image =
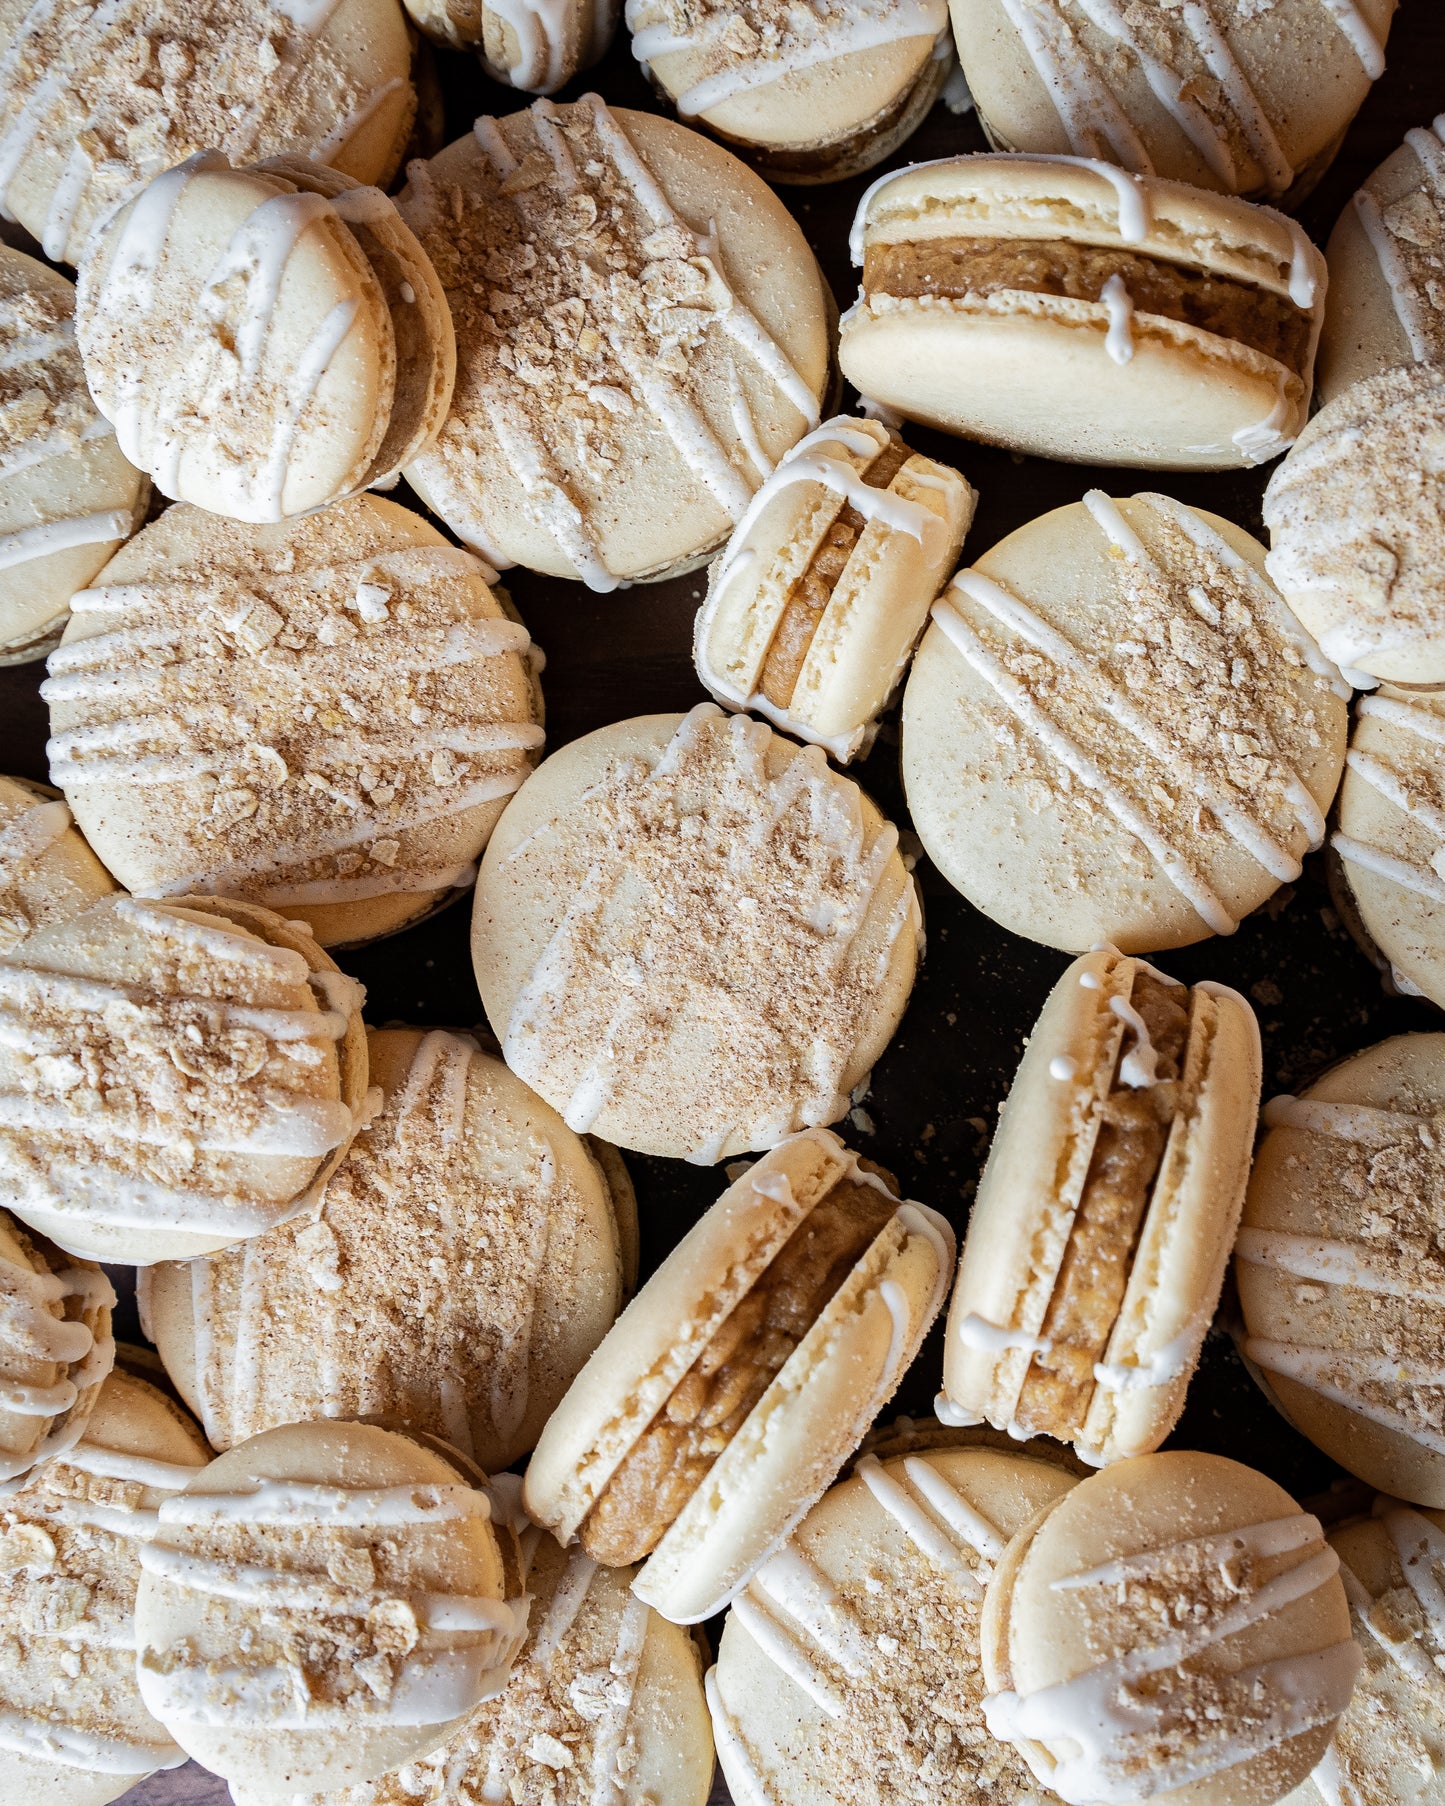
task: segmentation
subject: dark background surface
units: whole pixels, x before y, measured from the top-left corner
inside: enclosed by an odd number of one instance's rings
[[[894,1170],[907,1193],[950,1215],[961,1235],[992,1126],[1032,1021],[1067,958],[1012,936],[975,911],[921,858],[917,870],[930,940],[908,1013],[874,1074],[871,1093],[840,1130],[852,1145]],[[1317,854],[1296,886],[1286,888],[1236,933],[1163,958],[1166,969],[1188,982],[1210,977],[1234,985],[1254,1001],[1264,1034],[1266,1095],[1303,1086],[1322,1066],[1394,1032],[1441,1029],[1440,1013],[1422,1001],[1388,996],[1377,973],[1338,924]],[[690,662],[691,626],[706,574],[597,595],[576,584],[513,570],[504,579],[547,662],[544,678],[549,751],[603,724],[638,714],[686,709],[704,697]],[[964,556],[973,559],[1018,525],[1099,485],[1113,495],[1156,486],[1262,534],[1259,507],[1268,471],[1197,476],[1114,471],[1035,460],[909,427],[911,444],[962,469],[981,495]],[[1388,43],[1389,68],[1367,100],[1335,164],[1299,216],[1320,245],[1355,187],[1416,126],[1445,108],[1445,8],[1436,0],[1403,0]],[[1222,1334],[1211,1334],[1175,1444],[1222,1452],[1259,1466],[1301,1497],[1326,1490],[1340,1473],[1270,1410]],[[454,1026],[483,1020],[468,953],[467,901],[415,929],[339,960],[368,986],[368,1021]],[[644,1276],[724,1187],[720,1172],[629,1154],[639,1198]],[[808,236],[842,308],[852,303],[857,280],[847,261],[847,226],[871,174],[841,184],[780,190]],[[43,666],[0,670],[0,771],[45,780],[46,715],[37,693]],[[490,82],[470,56],[436,52],[449,140],[466,130],[477,113],[515,111],[527,98]],[[595,87],[612,104],[658,110],[622,35],[605,61],[562,92],[563,101]],[[937,108],[892,165],[988,148],[975,118]],[[222,1806],[225,1785],[191,1766],[142,1783],[127,1796],[128,1806]],[[895,709],[856,776],[892,819],[908,827],[899,775]],[[937,1328],[897,1397],[898,1410],[927,1414],[942,1371]],[[140,1334],[128,1309],[119,1330],[133,1339]]]

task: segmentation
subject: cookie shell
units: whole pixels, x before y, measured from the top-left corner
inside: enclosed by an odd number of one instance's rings
[[[73,915],[115,890],[115,884],[76,829],[68,808],[53,789],[21,779],[0,776],[0,954],[11,952],[29,933],[56,920]]]
[[[415,24],[433,41],[458,49],[475,49],[487,74],[494,80],[526,92],[548,96],[567,84],[577,73],[601,59],[614,36],[621,13],[621,0],[407,0],[407,9]]]

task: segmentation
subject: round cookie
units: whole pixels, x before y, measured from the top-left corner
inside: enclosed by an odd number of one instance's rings
[[[1445,360],[1445,298],[1438,275],[1445,246],[1445,114],[1429,127],[1408,130],[1403,144],[1369,176],[1340,215],[1325,249],[1330,278],[1317,364],[1317,392],[1322,402],[1330,402],[1354,383],[1392,368]]]
[[[1234,524],[1155,493],[1114,501],[1097,490],[1018,529],[957,577],[938,603],[910,673],[903,703],[903,771],[913,822],[934,864],[975,905],[1013,931],[1074,953],[1105,941],[1133,954],[1186,945],[1213,933],[1227,933],[1299,871],[1302,854],[1321,843],[1345,748],[1348,687],[1318,653],[1263,575],[1263,548]]]
[[[1251,1007],[1237,992],[1207,981],[1188,989],[1144,963],[1106,949],[1079,958],[1060,978],[1033,1029],[999,1122],[970,1218],[949,1317],[939,1414],[947,1421],[986,1421],[1021,1438],[1046,1434],[1069,1442],[1093,1466],[1151,1452],[1176,1425],[1219,1296],[1249,1174],[1261,1080],[1260,1034]]]
[[[141,1277],[146,1324],[176,1385],[220,1450],[264,1429],[310,1416],[371,1418],[442,1436],[491,1473],[523,1456],[621,1308],[621,1269],[608,1187],[584,1144],[499,1061],[479,1052],[471,1039],[440,1031],[386,1030],[369,1032],[370,1075],[387,1099],[328,1180],[314,1213],[209,1258],[152,1268]]]
[[[1445,1106],[1445,1034],[1413,1034],[1389,1039],[1340,1063],[1298,1097],[1274,1098],[1263,1113],[1270,1130],[1258,1150],[1236,1249],[1236,1275],[1245,1333],[1241,1350],[1271,1399],[1305,1436],[1368,1484],[1426,1506],[1445,1507],[1445,1382],[1439,1354],[1445,1330],[1445,1276],[1436,1254],[1445,1229],[1445,1180],[1436,1124]]]
[[[473,862],[543,739],[524,630],[492,592],[485,569],[414,512],[367,495],[282,525],[242,525],[185,505],[171,508],[129,544],[82,596],[42,691],[51,708],[50,769],[92,845],[123,885],[140,894],[213,893],[246,897],[309,923],[325,946],[358,944],[408,925],[449,901],[474,878]]]
[[[282,151],[308,153],[363,182],[389,182],[409,135],[416,102],[410,79],[411,51],[404,15],[396,0],[319,0],[285,9],[235,0],[195,0],[158,18],[149,0],[116,0],[100,8],[81,0],[8,5],[0,25],[0,211],[26,228],[53,260],[78,264],[92,228],[158,175],[209,147],[242,164]]]
[[[415,24],[432,40],[455,49],[475,49],[487,74],[494,80],[534,94],[552,94],[604,55],[616,31],[622,0],[480,0],[406,0],[407,10]]]
[[[135,1619],[138,1682],[145,1705],[184,1749],[211,1772],[265,1792],[324,1791],[372,1779],[437,1747],[460,1728],[477,1705],[503,1688],[526,1629],[527,1601],[504,1598],[506,1573],[487,1494],[472,1487],[448,1460],[406,1436],[363,1423],[299,1423],[267,1431],[216,1458],[182,1494],[160,1505],[157,1535],[143,1547]]]
[[[837,0],[802,8],[777,0],[747,0],[744,5],[701,8],[673,0],[627,0],[626,15],[634,55],[651,81],[685,120],[705,127],[775,183],[816,183],[840,180],[859,174],[892,153],[911,135],[940,97],[951,72],[953,47],[946,0]]]
[[[853,1476],[830,1490],[734,1600],[707,1685],[720,1761],[734,1799],[756,1806],[826,1806],[841,1799],[886,1800],[894,1806],[970,1806],[984,1798],[1040,1806],[1051,1800],[1010,1747],[986,1736],[978,1639],[984,1584],[1011,1537],[1075,1483],[1058,1465],[979,1444],[860,1463]]]
[[[440,1749],[376,1781],[325,1796],[285,1796],[285,1806],[461,1806],[465,1801],[504,1798],[516,1806],[589,1806],[600,1797],[621,1806],[705,1806],[713,1775],[713,1748],[695,1640],[630,1594],[631,1569],[602,1569],[578,1547],[566,1552],[544,1531],[523,1531],[523,1550],[531,1550],[525,1578],[531,1601],[530,1634],[503,1694],[479,1707],[465,1727]],[[235,1791],[237,1806],[282,1806],[279,1798]]]
[[[0,964],[0,1000],[13,1027],[0,1045],[0,1204],[69,1251],[139,1265],[208,1252],[276,1225],[301,1211],[316,1193],[369,1111],[366,1046],[360,1019],[362,987],[339,972],[305,929],[252,905],[201,897],[160,904],[116,895],[69,919],[38,930]]]
[[[449,405],[455,370],[455,343],[445,297],[427,257],[384,194],[298,155],[236,170],[218,153],[202,153],[158,178],[93,234],[78,276],[77,332],[91,395],[115,428],[125,455],[150,473],[164,494],[234,518],[262,523],[305,513],[366,487],[387,486],[439,431]]]
[[[26,1484],[31,1472],[72,1448],[85,1432],[115,1358],[110,1315],[116,1300],[110,1282],[94,1263],[73,1258],[40,1235],[31,1234],[0,1211],[0,1453],[0,1499]]]
[[[863,394],[908,418],[1016,450],[1065,460],[1156,468],[1221,469],[1261,464],[1284,452],[1308,416],[1326,280],[1325,261],[1296,224],[1271,209],[1077,158],[976,155],[917,165],[879,178],[859,203],[849,251],[862,272],[858,301],[842,319],[839,358],[843,373]]]
[[[938,1213],[900,1199],[829,1132],[815,1129],[785,1142],[750,1167],[686,1235],[618,1320],[550,1420],[526,1471],[524,1497],[530,1516],[610,1567],[647,1559],[632,1586],[636,1595],[676,1622],[698,1622],[723,1608],[833,1479],[899,1383],[943,1301],[953,1268],[953,1233]]]
[[[800,440],[764,482],[710,573],[708,593],[695,622],[694,659],[700,680],[720,703],[762,715],[796,737],[820,744],[843,764],[868,747],[926,621],[929,606],[954,568],[978,498],[966,479],[950,468],[910,451],[900,435],[875,421],[839,416]]]
[[[105,1381],[82,1440],[0,1503],[0,1594],[9,1634],[0,1651],[0,1790],[6,1799],[55,1806],[105,1806],[157,1769],[179,1766],[186,1756],[144,1708],[136,1685],[132,1609],[140,1575],[139,1548],[155,1527],[157,1507],[205,1466],[211,1455],[197,1428],[164,1395],[143,1381],[117,1370]]]
[[[1445,429],[1445,369],[1425,363],[1367,378],[1334,398],[1305,428],[1293,450],[1271,477],[1262,511],[1270,533],[1269,574],[1295,613],[1326,654],[1365,688],[1373,679],[1414,686],[1445,683],[1445,487],[1427,449]]]
[[[1041,1782],[1071,1806],[1106,1800],[1159,1800],[1194,1806],[1270,1806],[1304,1780],[1325,1753],[1360,1665],[1335,1552],[1326,1545],[1320,1524],[1269,1478],[1221,1456],[1175,1451],[1124,1461],[1084,1481],[1045,1508],[1007,1547],[989,1587],[983,1618],[983,1671],[991,1692],[983,1708],[991,1732],[1012,1742]]]
[[[508,1064],[579,1132],[593,1131],[620,1146],[707,1164],[774,1144],[794,1130],[838,1120],[900,1021],[916,971],[920,919],[914,886],[897,851],[897,834],[851,781],[829,770],[821,748],[800,748],[759,722],[702,704],[686,716],[650,716],[600,729],[548,759],[509,808],[484,858],[475,898],[471,951],[483,1002]]]
[[[1209,0],[1208,5],[1131,5],[1125,0],[950,0],[958,50],[985,131],[996,149],[1100,157],[1136,173],[1160,175],[1227,193],[1302,201],[1330,164],[1354,115],[1385,66],[1384,50],[1396,0]]]
[[[39,660],[59,640],[72,594],[83,588],[142,520],[149,490],[143,475],[128,462],[87,391],[74,329],[75,290],[67,280],[36,260],[0,244],[0,666]]]
[[[607,591],[624,581],[676,574],[721,545],[778,459],[817,420],[830,378],[828,300],[819,270],[797,224],[761,180],[706,138],[654,115],[609,107],[591,94],[562,108],[545,101],[500,120],[487,118],[429,162],[413,163],[399,206],[441,275],[456,326],[460,360],[452,410],[438,443],[406,468],[411,487],[462,539],[499,565],[515,563]]]
[[[33,930],[75,914],[114,891],[115,884],[75,828],[67,805],[49,788],[21,779],[0,776],[0,956],[10,952]]]

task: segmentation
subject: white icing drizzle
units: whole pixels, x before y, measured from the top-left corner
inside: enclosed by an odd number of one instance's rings
[[[1365,1105],[1296,1097],[1286,1094],[1268,1100],[1261,1113],[1266,1127],[1285,1127],[1376,1148],[1387,1147],[1416,1136],[1429,1125],[1429,1119],[1408,1113]]]
[[[1416,363],[1436,359],[1445,341],[1445,322],[1432,294],[1428,246],[1417,247],[1426,252],[1426,263],[1417,271],[1412,259],[1416,240],[1397,235],[1391,224],[1391,216],[1398,217],[1393,206],[1386,215],[1368,180],[1354,196],[1354,208],[1374,253],[1397,318]],[[1413,151],[1421,172],[1421,183],[1414,193],[1424,199],[1438,227],[1445,226],[1445,149],[1442,145],[1445,116],[1440,116],[1430,129],[1414,128],[1405,134],[1405,144]]]
[[[1135,1362],[1097,1362],[1093,1370],[1096,1383],[1108,1392],[1125,1392],[1172,1385],[1189,1372],[1197,1356],[1204,1329],[1203,1322],[1193,1321],[1157,1349]]]
[[[545,95],[553,92],[565,82],[571,72],[567,65],[567,26],[571,16],[569,8],[559,0],[487,0],[487,10],[494,13],[510,27],[517,41],[516,60],[505,68],[505,79],[515,88]]]
[[[971,1541],[963,1527],[965,1503],[930,1466],[916,1458],[906,1458],[902,1466],[912,1492],[870,1454],[858,1462],[855,1471],[880,1506],[896,1522],[922,1556],[969,1600],[981,1600],[982,1588],[972,1558],[982,1553]]]
[[[270,1525],[294,1527],[307,1524],[354,1528],[400,1528],[491,1516],[488,1495],[467,1485],[426,1483],[375,1488],[353,1488],[295,1482],[259,1481],[249,1490],[224,1493],[191,1492],[165,1501],[158,1510],[162,1526],[200,1526],[218,1524]]]
[[[1385,70],[1384,44],[1367,20],[1357,0],[1322,0],[1322,4],[1335,20],[1370,80],[1378,80]]]
[[[148,1489],[174,1491],[190,1484],[205,1462],[179,1463],[139,1455],[83,1440],[67,1453],[65,1465],[86,1473],[140,1484]]]
[[[1330,837],[1330,844],[1344,859],[1389,880],[1404,889],[1434,902],[1445,903],[1445,881],[1427,868],[1383,851],[1336,830]]]
[[[1151,1040],[1147,1024],[1128,999],[1118,993],[1110,998],[1109,1006],[1111,1013],[1118,1017],[1133,1035],[1132,1043],[1120,1059],[1117,1071],[1117,1083],[1131,1089],[1148,1089],[1158,1082],[1158,1052]]]
[[[135,523],[132,510],[116,509],[47,521],[0,535],[0,571],[78,546],[122,541],[129,536]]]
[[[1134,304],[1123,277],[1116,272],[1107,279],[1099,296],[1109,318],[1105,344],[1106,352],[1113,362],[1122,366],[1132,360],[1135,348],[1133,332]]]
[[[999,1528],[954,1486],[943,1475],[926,1457],[906,1456],[903,1461],[904,1469],[915,1488],[954,1534],[977,1553],[984,1563],[994,1564],[1003,1554],[1007,1540]]]
[[[1048,1070],[1051,1078],[1059,1082],[1070,1082],[1077,1076],[1078,1068],[1077,1061],[1070,1056],[1056,1055],[1050,1059]]]
[[[103,1774],[138,1778],[160,1770],[179,1767],[188,1760],[186,1753],[169,1740],[150,1744],[100,1734],[75,1725],[0,1707],[0,1747],[39,1763]]]
[[[592,1806],[608,1806],[622,1795],[624,1786],[618,1765],[629,1721],[650,1620],[650,1608],[633,1594],[629,1594],[609,1666],[609,1680],[604,1710],[593,1731],[592,1784]]]
[[[1271,1339],[1250,1337],[1243,1342],[1243,1354],[1263,1370],[1290,1379],[1302,1387],[1439,1454],[1445,1454],[1445,1436],[1419,1422],[1418,1417],[1368,1394],[1363,1388],[1376,1384],[1407,1397],[1418,1388],[1445,1388],[1445,1364],[1418,1367],[1392,1357]]]
[[[1247,1227],[1240,1230],[1234,1251],[1238,1259],[1319,1283],[1349,1287],[1376,1294],[1445,1305],[1445,1271],[1413,1257],[1405,1259],[1390,1247],[1276,1230]]]
[[[758,1569],[743,1597],[751,1596],[754,1625],[760,1613],[770,1616],[774,1645],[782,1636],[791,1640],[806,1662],[809,1647],[819,1652],[850,1680],[867,1676],[877,1656],[856,1617],[821,1568],[799,1548],[795,1540],[787,1542]],[[778,1618],[781,1611],[794,1629],[785,1631]],[[797,1645],[800,1636],[806,1640],[806,1646]]]
[[[970,1311],[960,1321],[957,1333],[964,1346],[984,1353],[999,1354],[1022,1349],[1031,1354],[1049,1352],[1052,1346],[1050,1341],[1019,1329],[996,1324]]]
[[[775,1806],[774,1797],[759,1764],[724,1705],[716,1678],[716,1667],[710,1667],[704,1677],[705,1692],[719,1758],[726,1778],[740,1806]]]

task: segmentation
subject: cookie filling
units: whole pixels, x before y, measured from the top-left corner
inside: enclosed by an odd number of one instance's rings
[[[610,1478],[579,1530],[586,1552],[606,1565],[618,1566],[642,1560],[656,1546],[870,1244],[896,1212],[896,1198],[860,1176],[840,1179],[802,1222],[727,1317]]]
[[[778,623],[764,663],[759,686],[766,699],[782,710],[789,706],[807,654],[841,575],[867,523],[862,513],[846,502],[819,544],[806,568],[795,582]],[[870,487],[886,489],[912,453],[900,436],[890,432],[889,441],[861,476]]]
[[[1134,979],[1120,1056],[1113,1086],[1104,1103],[1092,1158],[1040,1336],[1043,1346],[1031,1362],[1016,1411],[1016,1423],[1028,1432],[1075,1437],[1081,1429],[1095,1388],[1095,1363],[1103,1360],[1123,1299],[1146,1210],[1180,1100],[1180,1080],[1189,1030],[1189,992],[1142,969]]]
[[[1311,316],[1286,297],[1240,281],[1177,265],[1121,246],[1093,246],[1064,240],[959,238],[871,246],[866,252],[863,284],[866,295],[884,294],[898,298],[980,299],[1010,291],[1104,303],[1106,286],[1115,276],[1122,282],[1134,312],[1168,319],[1248,346],[1302,376],[1308,360],[1312,331]]]

